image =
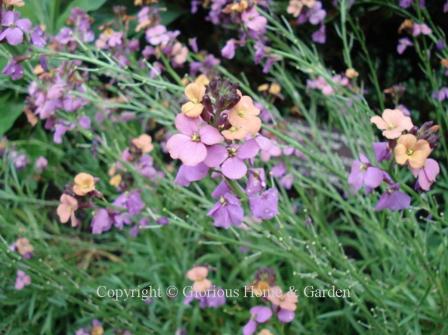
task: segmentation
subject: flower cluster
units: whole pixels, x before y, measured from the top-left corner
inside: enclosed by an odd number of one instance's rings
[[[209,216],[213,217],[215,226],[227,228],[240,225],[244,217],[244,212],[239,194],[244,191],[235,181],[252,174],[257,171],[247,167],[252,165],[254,159],[260,151],[259,139],[263,138],[259,134],[261,126],[260,111],[255,105],[250,97],[242,95],[237,86],[226,80],[216,78],[210,81],[202,75],[194,82],[186,86],[185,95],[188,101],[182,105],[182,112],[176,116],[175,123],[178,133],[169,138],[166,146],[171,157],[183,161],[176,177],[176,183],[182,186],[187,186],[192,182],[205,178],[211,169],[215,176],[220,176],[222,181],[211,195],[219,200],[209,212]],[[276,189],[265,190],[266,186],[263,174],[257,173],[257,177],[249,178],[246,189],[253,217],[260,219],[270,219],[277,214],[278,193]],[[257,186],[252,185],[258,177]]]
[[[204,266],[195,266],[187,272],[186,277],[193,282],[191,290],[187,294],[184,300],[184,304],[188,305],[195,300],[199,301],[200,308],[217,308],[226,303],[225,293],[223,289],[217,287],[207,278],[209,271],[208,267]]]
[[[237,2],[230,0],[213,0],[209,3],[196,0],[192,2],[191,10],[193,14],[197,12],[201,4],[209,9],[207,20],[218,26],[228,25],[230,24],[239,27],[239,31],[238,38],[232,38],[227,40],[221,51],[222,58],[231,59],[235,57],[237,49],[246,46],[249,42],[253,42],[255,51],[254,60],[256,64],[264,64],[263,71],[265,73],[269,72],[273,64],[280,59],[272,54],[267,46],[266,29],[267,31],[267,19],[261,15],[258,9],[267,9],[270,1],[264,0],[253,1],[249,0],[245,0]]]
[[[397,165],[408,166],[411,172],[417,179],[415,187],[418,190],[429,191],[440,171],[438,163],[434,159],[428,158],[440,139],[437,134],[439,127],[431,122],[426,122],[419,128],[413,125],[411,118],[400,109],[386,109],[381,116],[373,116],[370,121],[375,124],[387,141],[374,143],[373,147],[376,159],[378,163],[389,160],[393,157]],[[359,160],[354,161],[348,181],[355,192],[364,187],[367,193],[379,187],[384,183],[387,185],[386,191],[381,196],[375,208],[377,210],[389,209],[394,210],[400,210],[409,207],[411,200],[408,195],[400,191],[399,184],[394,182],[389,174],[380,168],[373,165],[365,155],[361,155]]]
[[[110,177],[109,183],[113,186],[122,191],[128,189],[134,182],[132,175],[124,165],[124,163],[131,164],[140,175],[146,178],[153,180],[163,177],[163,173],[159,171],[155,168],[153,158],[148,154],[153,150],[152,137],[146,134],[141,134],[141,135],[131,140],[130,146],[123,151],[121,155],[122,162],[117,162],[111,166],[108,173]]]
[[[24,259],[28,259],[32,258],[34,249],[28,239],[23,237],[19,238],[9,247],[11,251],[14,251],[21,255]],[[22,270],[17,270],[15,284],[15,290],[21,290],[27,286],[31,284],[31,277]]]
[[[85,115],[71,117],[70,114],[74,114],[79,111],[88,104],[87,100],[80,96],[85,92],[84,84],[87,79],[87,74],[76,70],[81,62],[64,62],[55,69],[49,69],[45,59],[41,59],[41,64],[37,66],[35,72],[38,76],[38,79],[33,81],[28,88],[28,96],[26,100],[25,112],[30,123],[34,126],[38,119],[43,120],[46,129],[54,131],[53,139],[55,143],[60,144],[65,133],[78,127],[82,129],[89,129],[91,125],[91,121],[89,117]],[[66,112],[68,113],[64,118],[57,112]],[[72,120],[67,120],[68,116]]]
[[[293,321],[297,307],[298,298],[296,293],[291,290],[284,292],[282,290],[279,286],[275,285],[275,275],[271,269],[260,269],[257,273],[254,281],[248,288],[254,296],[260,297],[262,300],[271,304],[269,307],[263,305],[252,307],[250,310],[251,317],[247,323],[243,328],[243,335],[251,335],[255,333],[258,325],[268,322],[272,317],[275,314],[281,323],[289,323]]]
[[[7,1],[3,3],[6,8],[4,9],[0,7],[0,11],[2,14],[0,17],[1,21],[0,30],[0,42],[6,43],[10,46],[15,47],[22,45],[26,40],[26,43],[30,43],[34,46],[39,48],[44,47],[47,43],[45,34],[40,26],[33,27],[31,21],[26,18],[21,18],[20,13],[10,8],[13,7],[20,7],[24,6],[23,1]],[[12,57],[3,69],[2,74],[9,76],[13,80],[20,80],[24,75],[24,71],[22,62],[28,59],[29,55],[17,55],[19,56]]]
[[[323,7],[322,2],[317,0],[290,0],[287,9],[287,13],[292,15],[296,20],[296,24],[300,25],[304,24],[308,22],[315,26],[320,25],[319,29],[315,31],[312,35],[312,40],[317,43],[324,44],[326,41],[326,30],[324,22],[325,18],[327,14]]]

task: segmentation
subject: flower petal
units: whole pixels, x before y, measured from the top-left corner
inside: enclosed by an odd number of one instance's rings
[[[239,179],[246,175],[247,171],[247,167],[246,166],[242,160],[236,157],[235,157],[227,159],[222,165],[221,168],[223,174],[230,179]]]

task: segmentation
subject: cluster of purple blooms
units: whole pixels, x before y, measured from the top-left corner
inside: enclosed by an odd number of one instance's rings
[[[25,40],[29,42],[36,47],[43,48],[46,44],[46,37],[41,27],[37,26],[33,28],[30,20],[25,18],[20,18],[20,13],[12,10],[7,10],[1,14],[0,41],[7,44],[12,47],[18,47],[23,44],[24,44]],[[26,55],[17,55],[19,56],[12,57],[3,69],[2,73],[7,76],[11,77],[12,80],[18,80],[24,77],[24,71],[22,62],[30,57]]]
[[[195,83],[190,84],[186,89],[186,96],[196,99],[195,104],[191,100],[182,107],[194,106],[198,108],[200,115],[190,118],[183,113],[176,116],[176,127],[179,132],[171,137],[167,143],[167,148],[172,158],[181,160],[182,164],[178,171],[175,181],[178,185],[187,186],[193,182],[201,180],[209,175],[210,169],[213,177],[222,180],[211,194],[217,201],[214,207],[207,214],[214,219],[214,226],[227,229],[232,226],[241,226],[244,219],[244,209],[242,203],[247,198],[253,218],[257,220],[269,220],[278,214],[278,191],[274,188],[267,188],[264,170],[253,167],[254,160],[260,151],[261,147],[259,143],[263,143],[267,152],[274,146],[272,142],[258,133],[261,126],[261,121],[258,117],[260,110],[256,108],[250,97],[241,95],[236,86],[226,80],[216,78],[206,85]],[[238,181],[247,176],[247,181],[244,189]],[[197,90],[199,95],[197,99],[191,96],[190,90]]]
[[[256,64],[264,64],[263,69],[263,73],[268,73],[275,62],[279,60],[277,56],[270,54],[267,45],[266,30],[267,32],[267,19],[259,13],[258,8],[267,10],[270,2],[269,0],[251,1],[242,1],[239,3],[229,0],[212,0],[209,4],[207,20],[218,26],[229,25],[231,24],[239,27],[238,37],[229,39],[221,50],[222,57],[229,59],[233,59],[238,48],[246,46],[249,42],[253,42],[255,51],[254,60]],[[202,2],[198,0],[192,1],[191,11],[194,15],[198,10]]]
[[[325,10],[321,1],[315,0],[290,0],[287,12],[296,18],[294,23],[297,25],[302,25],[308,23],[314,26],[320,26],[316,31],[314,31],[311,37],[315,43],[324,44],[326,41],[326,34],[325,19],[327,15]]]
[[[20,238],[9,247],[10,250],[16,252],[21,255],[23,259],[31,259],[33,255],[33,248],[28,239],[24,238]],[[30,276],[21,270],[17,270],[15,284],[15,290],[21,290],[27,286],[31,284],[31,280]]]

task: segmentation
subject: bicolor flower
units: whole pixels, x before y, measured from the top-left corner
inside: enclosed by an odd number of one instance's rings
[[[230,111],[228,115],[228,120],[231,125],[238,131],[236,132],[233,130],[226,130],[222,132],[225,138],[230,140],[237,139],[241,140],[242,139],[249,135],[255,136],[259,131],[261,127],[261,119],[257,116],[260,114],[260,110],[255,106],[252,99],[248,96],[242,96],[238,102]]]
[[[404,115],[402,111],[398,109],[387,109],[383,111],[382,117],[376,116],[373,117],[369,120],[376,125],[378,129],[382,130],[383,136],[389,139],[395,139],[399,137],[404,131],[408,131],[412,129],[413,125],[411,118]]]
[[[431,148],[429,144],[426,140],[421,139],[417,139],[417,137],[411,134],[402,135],[398,140],[397,144],[394,149],[395,160],[399,165],[403,165],[408,163],[410,167],[414,169],[418,169],[422,168],[425,164],[426,159],[427,159],[431,152]]]

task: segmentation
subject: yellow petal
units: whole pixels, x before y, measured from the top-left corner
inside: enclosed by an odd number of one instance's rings
[[[203,105],[199,103],[188,102],[184,104],[181,109],[183,114],[184,114],[189,117],[194,118],[200,116],[203,110]]]
[[[406,162],[408,158],[408,156],[406,153],[407,149],[405,145],[401,144],[397,144],[394,150],[395,159],[396,163],[400,165],[404,165]]]
[[[192,84],[187,85],[185,89],[185,96],[192,102],[197,103],[201,102],[206,90],[205,86],[200,84],[194,83],[190,83]]]

